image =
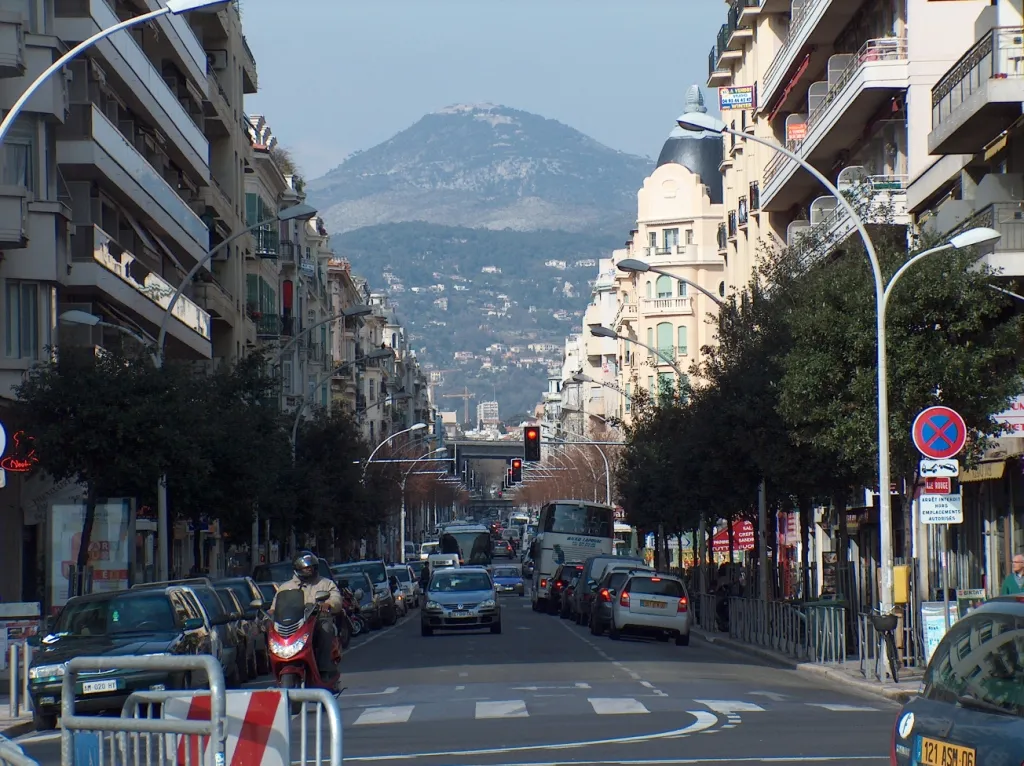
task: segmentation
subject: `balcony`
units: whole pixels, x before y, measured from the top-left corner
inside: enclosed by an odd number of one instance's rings
[[[281,317],[276,314],[265,314],[258,312],[251,312],[250,316],[255,324],[257,337],[261,339],[273,339],[281,336]]]
[[[643,298],[640,307],[641,313],[645,316],[686,315],[693,314],[692,297],[675,297],[671,298]]]
[[[705,252],[707,248],[702,248],[695,244],[684,245],[679,243],[667,248],[660,248],[650,247],[644,248],[645,260],[652,266],[664,268],[670,268],[683,265],[720,264],[717,254],[709,254]]]
[[[755,181],[749,184],[748,195],[749,193],[749,210],[752,212],[760,210],[760,195],[759,182]]]
[[[666,361],[666,357],[674,361],[680,356],[686,356],[687,352],[687,347],[668,346],[666,347],[658,347],[658,355],[652,354],[648,352],[647,359],[647,363],[656,366],[668,365],[668,361]]]
[[[928,137],[929,154],[974,154],[980,152],[1021,116],[1024,99],[1024,27],[999,27],[991,30],[974,45],[959,61],[954,64],[932,89],[932,129]]]
[[[740,197],[738,201],[737,216],[737,223],[740,228],[745,228],[748,224],[749,214],[746,197]]]
[[[244,35],[242,39],[243,44],[244,54],[242,58],[243,92],[246,95],[252,95],[258,93],[258,76],[255,58]]]
[[[168,305],[177,288],[148,268],[144,262],[120,245],[102,229],[95,225],[79,226],[73,240],[72,267],[64,282],[68,289],[80,294],[84,292],[101,293],[104,300],[125,309],[154,330],[161,324]],[[211,355],[211,316],[191,299],[183,296],[177,300],[171,313],[178,322],[170,322],[169,334],[207,358]]]
[[[55,37],[17,33],[20,41],[15,48],[8,38],[12,29],[20,29],[20,25],[9,24],[4,22],[5,15],[0,11],[0,86],[0,101],[6,104],[13,104],[28,88],[30,84],[64,52]],[[43,115],[61,123],[65,120],[69,106],[69,81],[67,77],[57,74],[46,79],[33,94],[24,107],[25,112]],[[17,70],[22,70],[22,75],[13,74]],[[11,73],[3,77],[4,72]]]
[[[19,78],[26,74],[27,68],[25,45],[26,37],[31,30],[25,29],[24,18],[29,17],[28,2],[24,1],[23,13],[12,12],[8,10],[0,11],[0,78]],[[18,92],[25,90],[23,86]]]
[[[268,227],[259,229],[252,233],[255,244],[255,255],[260,258],[275,260],[278,258],[279,248],[279,232],[272,228]]]
[[[159,32],[158,37],[167,43],[174,54],[174,59],[189,76],[198,83],[203,82],[207,71],[207,57],[203,46],[189,24],[189,15],[167,14],[156,19],[155,24]],[[155,11],[165,4],[160,0],[144,0],[149,11]]]
[[[57,159],[65,180],[105,181],[106,190],[151,223],[157,231],[175,241],[197,261],[205,257],[209,244],[209,231],[204,222],[112,122],[94,104],[73,104],[67,124],[58,128]]]
[[[291,241],[285,240],[278,243],[278,258],[283,263],[294,265],[296,261],[296,257],[298,249],[297,245]]]
[[[793,0],[788,37],[773,58],[762,79],[759,100],[764,107],[791,111],[788,103],[790,99],[798,101],[806,92],[798,85],[802,71],[819,69],[833,42],[861,8],[865,0]]]
[[[721,26],[716,38],[716,49],[718,57],[716,64],[716,69],[721,69],[729,66],[728,62],[735,60],[741,59],[743,54],[741,48],[730,48],[730,41],[733,37],[733,31],[727,22]]]
[[[727,227],[725,222],[718,223],[717,236],[717,241],[718,249],[720,253],[727,249]]]
[[[217,281],[211,275],[207,275],[205,280],[194,282],[191,289],[192,298],[214,319],[225,321],[229,326],[235,326],[238,309],[237,303],[232,295]]]
[[[733,239],[737,237],[737,214],[735,210],[729,210],[727,216],[727,239]]]
[[[204,118],[204,130],[207,136],[213,138],[229,136],[234,124],[234,114],[228,100],[227,94],[214,70],[211,67],[208,77],[208,90],[203,102]]]
[[[145,115],[166,134],[169,146],[176,161],[205,183],[209,180],[209,146],[203,132],[183,106],[131,34],[116,34],[96,43],[92,49],[101,57],[103,69],[123,82],[124,90],[118,89],[130,109]],[[85,0],[75,3],[59,3],[54,27],[56,35],[70,44],[80,42],[103,30],[117,24],[120,20],[105,0]],[[205,87],[205,63],[203,81]]]
[[[946,238],[975,227],[988,227],[999,231],[1002,236],[991,253],[983,257],[981,261],[994,269],[1001,270],[1001,277],[1017,277],[1024,276],[1024,213],[1019,202],[997,202],[986,206],[964,221],[955,229],[949,232]]]
[[[28,243],[29,213],[29,207],[27,198],[28,190],[22,186],[0,186],[0,248],[20,249],[25,248]]]
[[[732,78],[732,70],[728,65],[721,63],[717,45],[711,47],[708,59],[708,74],[707,87],[712,88],[728,85]]]
[[[728,33],[727,46],[728,50],[742,52],[746,43],[752,39],[753,35],[752,23],[754,18],[760,11],[760,0],[733,0],[727,16],[727,23]]]
[[[813,83],[808,92],[806,117],[791,114],[787,119],[787,133],[799,137],[786,142],[788,147],[816,166],[827,166],[839,152],[855,144],[862,135],[870,119],[887,100],[906,90],[909,84],[909,72],[906,40],[899,38],[868,40],[856,54],[835,54],[828,60],[827,80]],[[813,193],[818,184],[810,175],[800,170],[796,163],[777,153],[765,167],[760,200],[761,209],[774,212],[789,209]]]

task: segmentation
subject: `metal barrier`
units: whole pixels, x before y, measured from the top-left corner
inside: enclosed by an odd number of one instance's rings
[[[867,679],[872,677],[882,682],[889,674],[888,668],[884,666],[884,660],[878,646],[882,635],[875,629],[870,613],[862,613],[857,616],[858,634],[858,655],[860,672]],[[911,620],[906,619],[908,613],[904,613],[896,632],[899,668],[924,668],[927,664],[915,626]]]
[[[21,747],[9,739],[0,735],[0,764],[7,766],[39,766],[35,760],[25,754]]]
[[[698,598],[698,605],[697,618],[699,627],[703,630],[712,633],[717,631],[716,607],[717,601],[715,594],[710,593],[697,594]]]
[[[224,766],[226,742],[226,697],[224,677],[219,661],[208,655],[154,656],[77,657],[68,662],[63,676],[61,706],[61,766],[75,766],[79,763],[131,766],[156,763],[165,764],[169,761],[165,735],[176,735],[194,738],[209,737],[209,760],[200,753],[200,763],[207,760],[210,766]],[[84,716],[75,714],[75,693],[78,676],[84,671],[102,672],[118,670],[143,670],[173,672],[194,672],[205,675],[209,686],[210,720],[171,720],[149,716],[144,718],[127,715],[127,707],[120,718]],[[185,766],[199,766],[191,758],[193,748],[185,747]],[[159,760],[154,758],[154,735]],[[172,694],[153,692],[166,698]]]
[[[29,671],[33,652],[32,647],[25,643],[12,643],[9,648],[9,714],[10,718],[16,718],[23,714],[27,715],[32,712],[31,697],[29,693]]]
[[[343,744],[343,723],[341,710],[337,698],[325,690],[319,689],[294,689],[287,692],[288,701],[302,703],[298,719],[300,723],[300,750],[298,758],[292,761],[293,766],[306,766],[306,764],[323,764],[322,750],[323,715],[325,711],[330,729],[330,750],[328,762],[330,766],[342,766]],[[308,760],[308,724],[311,705],[315,707],[315,760]]]
[[[846,656],[845,607],[795,605],[783,602],[733,597],[729,603],[729,633],[732,638],[785,653],[797,659],[819,663],[842,662]]]

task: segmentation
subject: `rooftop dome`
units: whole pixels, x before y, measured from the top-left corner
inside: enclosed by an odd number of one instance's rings
[[[718,167],[721,161],[723,144],[721,134],[709,131],[690,131],[677,126],[670,133],[658,157],[657,167],[671,163],[682,165],[700,177],[709,190],[710,199],[713,204],[721,204],[723,200],[722,177]],[[707,109],[701,89],[698,85],[691,85],[687,92],[683,113],[706,113]]]

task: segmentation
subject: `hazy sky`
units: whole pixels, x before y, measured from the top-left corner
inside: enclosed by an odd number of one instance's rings
[[[655,157],[683,106],[686,87],[707,82],[707,56],[728,9],[723,0],[242,0],[244,30],[257,61],[260,94],[246,98],[247,113],[265,115],[277,139],[292,151],[306,177],[315,178],[340,163],[350,153],[384,141],[428,113],[453,103],[491,102],[529,111],[559,120],[618,150]],[[715,112],[718,98],[704,92],[710,107]]]

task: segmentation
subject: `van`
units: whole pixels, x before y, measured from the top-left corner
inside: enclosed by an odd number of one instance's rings
[[[593,556],[585,560],[577,588],[573,592],[570,613],[581,616],[590,614],[590,603],[596,585],[609,570],[651,569],[641,557],[617,555]]]
[[[424,542],[420,547],[419,560],[427,560],[431,554],[437,552],[440,544],[436,541]]]
[[[431,553],[427,559],[430,570],[432,572],[438,569],[447,568],[460,568],[459,555],[451,553]]]

